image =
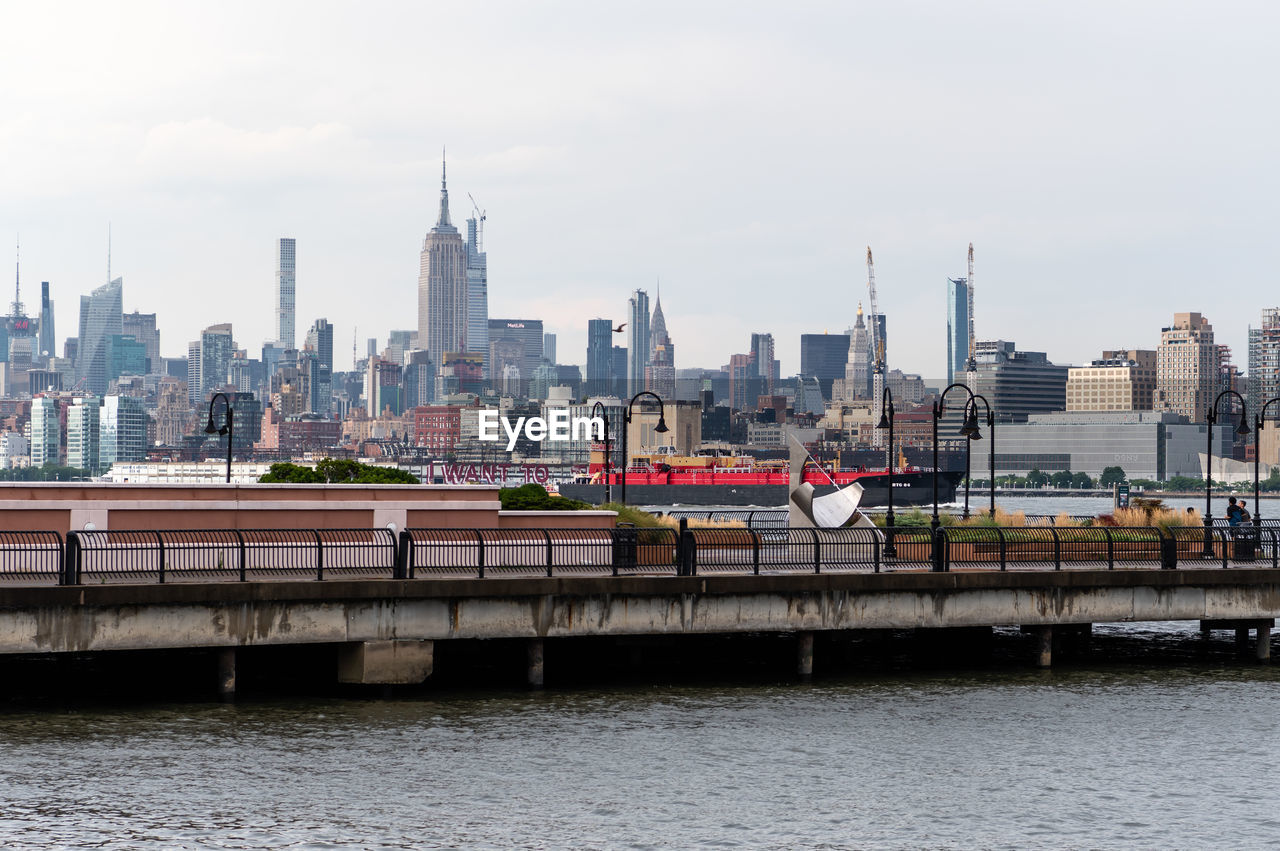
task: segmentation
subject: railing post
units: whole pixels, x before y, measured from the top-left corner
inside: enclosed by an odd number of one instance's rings
[[[323,573],[323,545],[321,537],[318,530],[311,530],[316,542],[316,556],[317,580],[321,582],[324,578]]]
[[[162,585],[165,581],[165,551],[162,533],[158,529],[154,533],[157,540],[159,551],[158,583]]]
[[[1176,534],[1172,533],[1166,536],[1164,532],[1157,527],[1157,533],[1160,539],[1161,553],[1161,565],[1162,569],[1177,569],[1177,539]]]
[[[1221,537],[1219,539],[1221,543],[1222,562],[1222,566],[1224,569],[1228,567],[1228,531],[1221,531],[1220,533]],[[1234,539],[1232,539],[1232,547],[1234,550]]]
[[[755,511],[753,510],[748,512],[747,524],[746,524],[748,528],[753,528],[754,524],[753,523]]]
[[[478,544],[478,551],[477,555],[478,565],[478,578],[484,578],[485,574],[485,548],[483,535],[479,529],[474,530],[476,535]]]
[[[1277,552],[1277,537],[1275,529],[1267,529],[1271,542],[1272,568],[1280,568],[1280,553]],[[1262,530],[1260,527],[1259,534]]]
[[[1055,570],[1061,570],[1061,543],[1055,526],[1049,526],[1053,538],[1054,548],[1054,560]]]
[[[1107,527],[1103,527],[1102,530],[1106,536],[1107,550],[1108,569],[1113,570],[1115,566],[1114,541],[1113,537]]]
[[[813,555],[815,574],[821,573],[821,566],[820,539],[818,530],[816,528],[811,530],[814,538],[813,547]]]
[[[874,528],[871,533],[873,548],[873,569],[875,573],[880,573],[881,559],[880,534]]]
[[[946,568],[944,564],[944,549],[945,545],[944,528],[940,526],[938,529],[933,531],[931,543],[931,554],[933,563],[932,567],[934,572],[946,572]]]
[[[682,534],[684,541],[682,545],[684,551],[685,567],[685,575],[690,576],[695,576],[697,571],[697,543],[695,535],[692,531],[685,528]]]
[[[399,534],[393,578],[400,579],[409,578],[411,574],[412,542],[411,536],[406,529],[402,529]]]
[[[760,539],[758,534],[753,530],[748,527],[748,531],[752,538],[753,546],[753,573],[758,575],[760,566]]]
[[[546,573],[547,577],[552,577],[553,573],[553,550],[551,537],[548,530],[544,529],[543,532],[546,544]]]
[[[79,584],[80,560],[80,548],[78,534],[74,531],[68,531],[62,553],[62,575],[59,580],[61,585],[74,585]]]
[[[240,567],[239,572],[239,581],[244,582],[247,580],[246,547],[244,539],[240,530],[236,529],[234,532],[238,540],[239,562]]]
[[[1007,544],[1004,529],[995,527],[997,533],[998,541],[999,563],[1001,571],[1007,571]]]
[[[678,524],[676,546],[676,570],[677,576],[687,575],[686,570],[685,548],[686,544],[685,535],[688,529],[687,519],[681,517]]]

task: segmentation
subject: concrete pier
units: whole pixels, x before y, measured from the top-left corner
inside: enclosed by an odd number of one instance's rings
[[[221,700],[228,702],[235,700],[236,690],[236,648],[223,648],[217,651],[218,672],[217,679],[218,694]]]
[[[434,643],[430,640],[380,640],[348,643],[340,648],[338,662],[338,679],[340,683],[361,684],[396,685],[421,684],[432,673],[434,662]]]
[[[797,675],[804,680],[812,677],[813,669],[814,643],[814,632],[806,631],[797,634]]]
[[[538,638],[526,641],[526,658],[527,662],[526,673],[526,681],[529,688],[539,689],[544,686],[544,644],[542,639]]]
[[[1054,628],[1051,626],[1042,626],[1037,629],[1038,645],[1037,667],[1044,668],[1048,668],[1052,666],[1054,636]]]
[[[1259,662],[1269,662],[1271,651],[1271,622],[1265,621],[1260,623],[1256,630],[1255,657]]]

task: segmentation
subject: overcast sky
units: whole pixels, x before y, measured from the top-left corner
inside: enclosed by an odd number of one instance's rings
[[[1247,326],[1276,302],[1277,5],[1273,3],[699,3],[217,3],[9,5],[0,39],[0,234],[21,235],[24,302],[38,308],[40,280],[51,281],[60,339],[76,333],[78,296],[105,281],[108,221],[114,229],[113,274],[124,277],[125,310],[157,311],[164,355],[180,356],[201,327],[227,321],[253,357],[273,334],[274,238],[298,239],[297,338],[321,315],[335,324],[335,367],[348,368],[351,341],[416,327],[418,251],[437,210],[441,146],[447,144],[453,218],[460,227],[474,197],[487,212],[491,318],[541,318],[559,337],[559,360],[583,364],[588,318],[623,320],[629,291],[660,281],[678,368],[723,365],[757,331],[774,333],[784,376],[798,371],[800,333],[844,330],[866,294],[865,246],[874,249],[880,308],[889,315],[889,365],[933,377],[945,374],[945,278],[963,275],[968,242],[977,248],[977,336],[1005,339],[1064,363],[1086,363],[1104,348],[1153,347],[1175,311],[1203,311],[1244,368]]]

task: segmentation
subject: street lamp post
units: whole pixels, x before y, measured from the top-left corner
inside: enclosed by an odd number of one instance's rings
[[[1228,389],[1219,393],[1206,413],[1207,427],[1207,445],[1205,479],[1206,487],[1206,505],[1204,519],[1204,545],[1202,556],[1209,559],[1214,557],[1212,536],[1211,497],[1213,442],[1213,428],[1218,418],[1218,406],[1224,396],[1233,396],[1240,401],[1241,409],[1240,419],[1235,434],[1246,435],[1250,432],[1247,422],[1247,404],[1243,397],[1234,390]]]
[[[233,409],[229,398],[223,392],[217,392],[211,397],[209,405],[208,420],[205,430],[207,434],[227,435],[228,439],[227,449],[226,482],[230,484],[233,446]],[[220,428],[214,425],[213,412],[214,404],[219,397],[223,398],[226,408],[226,416],[224,425]]]
[[[945,400],[947,393],[956,388],[963,389],[968,395],[967,412],[963,426],[960,432],[966,439],[974,439],[975,435],[980,437],[976,414],[976,406],[971,404],[974,397],[973,393],[964,383],[953,383],[943,390],[938,399],[932,404],[932,461],[933,511],[930,524],[932,536],[934,570],[942,570],[937,531],[941,525],[938,510],[938,476],[939,472],[938,445],[938,424],[945,412]]]
[[[975,408],[974,415],[976,420],[976,401],[981,401],[984,406],[986,414],[986,422],[990,432],[990,443],[988,448],[989,460],[989,512],[991,517],[995,518],[995,422],[994,413],[987,399],[981,394],[974,393],[971,398]],[[981,439],[980,434],[970,439]]]
[[[599,408],[604,430],[604,443],[605,447],[603,469],[605,496],[604,503],[609,503],[611,494],[610,483],[610,477],[611,447],[609,429],[609,422],[606,409],[602,402],[596,401],[593,406],[591,412],[593,418]]]
[[[670,431],[665,422],[665,417],[663,409],[664,402],[658,395],[650,391],[640,391],[631,398],[624,413],[624,425],[622,437],[623,471],[621,481],[621,503],[626,505],[626,493],[627,469],[629,465],[628,440],[629,426],[632,420],[632,412],[634,404],[643,396],[650,396],[659,403],[659,420],[654,432],[661,434]]]
[[[1255,446],[1254,485],[1255,509],[1253,515],[1253,521],[1255,528],[1261,527],[1260,478],[1260,452],[1261,435],[1264,427],[1267,410],[1273,403],[1280,402],[1280,396],[1266,401],[1259,413],[1255,415]]]
[[[884,557],[889,558],[895,558],[897,554],[894,541],[895,519],[893,504],[894,492],[894,426],[895,410],[891,391],[889,387],[885,386],[882,393],[882,416],[876,428],[888,430],[887,470],[888,480],[888,505],[886,515],[886,544],[884,548]]]

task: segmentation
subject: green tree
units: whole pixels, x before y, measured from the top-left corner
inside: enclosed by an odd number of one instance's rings
[[[1050,477],[1051,482],[1055,488],[1068,488],[1072,486],[1072,473],[1069,471],[1058,471]]]
[[[533,510],[572,511],[589,509],[593,506],[583,502],[549,494],[544,487],[535,483],[529,483],[515,488],[504,488],[499,491],[500,504],[504,510]]]
[[[1085,472],[1078,472],[1072,475],[1071,487],[1075,488],[1086,489],[1095,488],[1094,480]]]
[[[364,464],[348,459],[336,459],[326,458],[317,463],[315,468],[285,463],[273,463],[268,473],[259,479],[259,483],[319,483],[342,484],[418,484],[419,480],[407,472],[399,469]]]
[[[1259,483],[1260,490],[1271,492],[1276,491],[1280,491],[1280,468],[1272,467],[1268,476]]]
[[[1026,478],[1026,486],[1033,488],[1040,488],[1049,482],[1049,476],[1038,469],[1032,469],[1028,474]]]
[[[1109,488],[1115,484],[1120,484],[1126,482],[1127,478],[1122,468],[1118,466],[1108,466],[1103,469],[1099,479],[1099,485],[1103,488]]]

